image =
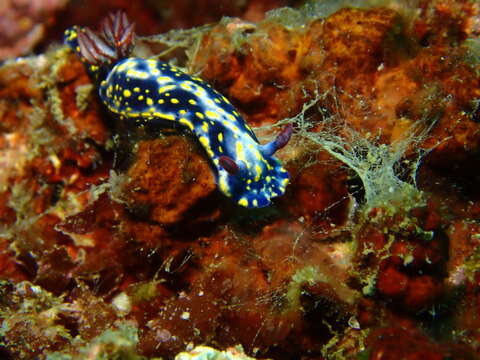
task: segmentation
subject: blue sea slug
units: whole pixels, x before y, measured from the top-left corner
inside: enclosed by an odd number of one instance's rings
[[[85,64],[91,76],[97,84],[100,98],[112,113],[117,114],[124,121],[130,121],[138,126],[175,122],[190,130],[196,137],[210,159],[216,171],[216,180],[221,191],[240,205],[246,207],[264,207],[270,204],[271,199],[283,194],[289,181],[288,173],[273,155],[279,149],[286,145],[292,133],[292,128],[290,124],[270,143],[261,145],[252,130],[228,100],[208,84],[197,77],[193,77],[166,63],[153,59],[129,57],[134,43],[134,25],[130,23],[123,12],[109,15],[102,23],[100,32],[96,33],[87,28],[74,27],[65,31],[65,41],[80,57]]]

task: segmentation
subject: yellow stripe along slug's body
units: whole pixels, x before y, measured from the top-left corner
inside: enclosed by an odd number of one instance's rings
[[[215,167],[217,183],[221,191],[240,205],[246,207],[263,207],[269,205],[272,198],[282,195],[289,181],[289,174],[272,154],[287,143],[292,130],[290,125],[270,144],[261,145],[253,132],[228,100],[202,80],[191,76],[168,64],[157,60],[127,57],[116,61],[119,55],[110,53],[120,46],[108,37],[109,19],[113,30],[116,21],[120,23],[117,27],[131,28],[123,14],[119,13],[106,20],[103,25],[103,39],[92,35],[92,31],[75,28],[66,31],[65,40],[82,58],[86,63],[93,78],[98,82],[100,98],[112,113],[118,114],[124,120],[131,121],[138,125],[174,122],[188,128],[197,138]],[[100,57],[104,55],[113,57],[111,62]],[[121,33],[116,37],[122,39]]]

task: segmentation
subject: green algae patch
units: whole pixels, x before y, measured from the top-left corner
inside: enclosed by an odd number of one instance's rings
[[[135,326],[127,322],[123,322],[119,324],[117,329],[108,329],[88,344],[80,348],[77,355],[72,355],[64,353],[52,353],[47,355],[46,360],[78,360],[88,358],[88,359],[103,360],[139,360],[146,359],[145,357],[137,355],[136,350],[136,346],[139,340],[138,337],[138,331]]]

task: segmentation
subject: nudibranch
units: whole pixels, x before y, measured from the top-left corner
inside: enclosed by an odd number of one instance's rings
[[[65,43],[73,49],[85,64],[90,75],[97,85],[100,98],[111,112],[119,116],[122,121],[129,121],[138,126],[174,122],[190,130],[196,137],[213,164],[219,189],[241,206],[252,208],[269,206],[271,199],[283,194],[289,181],[288,173],[273,155],[279,149],[286,145],[292,133],[292,126],[288,124],[272,142],[261,145],[252,130],[226,97],[222,95],[201,79],[189,75],[181,71],[176,67],[157,60],[129,57],[133,48],[135,36],[133,25],[122,11],[104,18],[98,33],[86,28],[74,27],[65,31]]]

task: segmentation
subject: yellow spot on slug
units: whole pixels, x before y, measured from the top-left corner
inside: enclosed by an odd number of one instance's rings
[[[71,31],[73,32],[69,32],[69,36],[66,38],[70,41],[75,40],[73,39],[77,38],[77,34],[76,31]]]
[[[157,78],[157,82],[161,83],[170,82],[172,79],[170,77],[166,76],[162,76]]]
[[[168,120],[174,121],[175,119],[175,117],[173,115],[169,114],[167,114],[159,112],[154,112],[153,114],[155,117],[162,118]],[[145,114],[150,115],[152,114],[147,113]]]
[[[255,180],[257,183],[260,179],[262,174],[262,168],[257,164],[255,167],[256,175]]]
[[[205,136],[201,136],[199,137],[199,141],[205,148],[209,149],[209,143],[208,138],[205,137]]]
[[[236,156],[238,160],[245,162],[247,168],[250,168],[250,164],[247,160],[245,156],[243,145],[241,141],[236,141]]]
[[[198,103],[193,99],[189,99],[188,103],[189,102],[191,105],[195,105]]]
[[[219,142],[223,142],[223,134],[222,133],[218,133],[217,137],[218,137]]]
[[[186,119],[184,118],[180,118],[179,120],[179,124],[180,123],[187,126],[192,132],[194,128],[194,127],[192,123]]]
[[[220,188],[227,196],[231,196],[231,194],[229,190],[229,188],[226,182],[225,178],[221,177],[219,183]]]
[[[179,100],[175,98],[173,98],[169,101],[171,101],[171,103],[175,104],[179,103]]]
[[[133,69],[129,69],[126,74],[127,74],[128,77],[132,77],[142,79],[144,80],[149,78],[149,74],[147,72],[134,70]]]
[[[197,87],[197,92],[196,90],[195,95],[199,96],[197,97],[201,97],[205,96],[206,92],[203,88],[199,87]]]
[[[218,119],[219,118],[219,114],[213,111],[208,110],[205,112],[206,116],[207,116],[214,119]]]
[[[127,89],[126,88],[123,92],[123,95],[126,97],[130,97],[131,95],[131,91]]]
[[[171,90],[175,89],[175,85],[169,85],[161,87],[158,91],[160,94]]]
[[[236,149],[237,153],[242,153],[243,151],[243,144],[239,141],[237,141],[236,144]]]
[[[239,205],[246,207],[248,206],[248,200],[245,198],[241,198],[238,202]]]
[[[147,98],[146,101],[146,102],[148,106],[152,106],[154,102],[153,101],[151,98]]]
[[[198,112],[195,113],[195,114],[198,118],[203,119],[204,117],[204,115],[202,113]]]

